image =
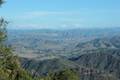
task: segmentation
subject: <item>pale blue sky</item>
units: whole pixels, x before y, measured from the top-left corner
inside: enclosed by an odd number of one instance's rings
[[[36,28],[34,29],[43,28],[53,28],[57,29],[68,28],[84,28],[109,27],[119,27],[120,25],[120,0],[6,0],[6,4],[3,5],[1,9],[0,7],[0,15],[4,17],[9,21],[10,21],[9,28],[27,29]]]

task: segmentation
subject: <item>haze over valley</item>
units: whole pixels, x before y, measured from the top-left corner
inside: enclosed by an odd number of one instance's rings
[[[0,0],[0,80],[120,80],[120,0]]]
[[[29,71],[34,75],[38,76],[45,75],[51,71],[55,71],[53,72],[59,71],[65,68],[78,69],[79,69],[78,73],[83,74],[85,75],[84,78],[83,80],[89,79],[89,76],[86,75],[85,74],[86,72],[81,73],[81,71],[82,67],[85,71],[88,70],[88,71],[91,70],[95,71],[96,76],[94,75],[93,74],[93,78],[97,79],[96,75],[97,76],[98,76],[96,72],[97,71],[99,72],[99,76],[102,75],[106,76],[107,77],[111,77],[106,75],[111,75],[113,79],[114,78],[120,79],[119,78],[119,70],[120,64],[119,60],[120,52],[120,35],[119,37],[120,32],[120,28],[119,27],[117,28],[107,28],[101,29],[97,28],[87,29],[82,29],[54,30],[50,29],[30,30],[9,30],[9,37],[8,44],[11,45],[14,50],[14,54],[19,56],[21,59],[22,66]],[[50,65],[50,64],[54,64],[55,65]],[[35,65],[36,67],[33,66]]]

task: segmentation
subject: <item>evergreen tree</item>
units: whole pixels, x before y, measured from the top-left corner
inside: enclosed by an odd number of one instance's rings
[[[4,1],[2,0],[0,0],[0,5],[4,3]]]
[[[12,54],[12,50],[10,49],[6,43],[7,37],[7,32],[6,27],[8,23],[7,21],[6,21],[2,18],[0,18],[0,80],[32,80],[31,76],[25,71],[20,67],[20,64],[17,56],[15,56]],[[0,5],[1,5],[5,2],[3,0],[0,0]]]
[[[44,80],[79,80],[79,77],[77,73],[76,72],[76,71],[69,69],[64,69],[66,70],[55,72],[57,73],[49,74],[47,77],[46,76]]]

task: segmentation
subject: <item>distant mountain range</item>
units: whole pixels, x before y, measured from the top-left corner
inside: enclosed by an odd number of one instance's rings
[[[9,37],[8,43],[14,47],[15,48],[14,53],[20,56],[21,63],[22,67],[29,71],[33,76],[44,76],[48,74],[50,71],[55,72],[60,71],[66,68],[67,69],[72,69],[77,71],[80,75],[80,80],[120,80],[120,32],[120,28],[112,28],[110,29],[85,29],[79,30],[81,29],[69,30],[61,30],[63,31],[55,30],[42,30],[22,31],[10,31],[9,34],[10,39]],[[31,56],[34,55],[36,56]]]
[[[113,36],[115,37],[105,38],[98,38],[84,43],[80,43],[74,48],[78,48],[81,49],[79,48],[83,49],[81,48],[88,49],[92,49],[105,48],[120,48],[120,36]]]

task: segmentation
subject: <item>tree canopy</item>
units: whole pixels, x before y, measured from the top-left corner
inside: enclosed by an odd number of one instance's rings
[[[0,0],[0,5],[4,3],[4,0]]]

